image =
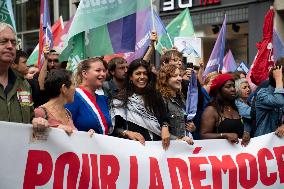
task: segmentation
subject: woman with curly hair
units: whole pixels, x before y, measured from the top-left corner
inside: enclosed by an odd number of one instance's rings
[[[155,89],[153,85],[153,76],[148,63],[141,59],[136,59],[130,63],[123,87],[119,93],[114,98],[112,102],[111,116],[114,126],[114,130],[113,134],[116,136],[138,141],[143,144],[147,141],[153,141],[162,140],[162,144],[165,150],[169,145],[169,134],[166,113],[162,97]]]
[[[232,74],[221,74],[216,77],[212,82],[210,89],[210,94],[213,98],[213,100],[207,107],[204,112],[202,116],[201,121],[200,135],[202,139],[226,139],[232,143],[239,143],[239,138],[242,138],[242,145],[246,146],[249,142],[250,138],[247,132],[244,132],[244,126],[241,117],[235,104],[236,95],[235,84]]]
[[[180,69],[175,65],[169,64],[162,67],[159,72],[156,86],[159,91],[163,97],[166,107],[169,123],[169,130],[171,134],[171,139],[180,139],[185,141],[189,144],[193,144],[191,133],[189,133],[186,131],[193,132],[195,129],[195,125],[191,122],[186,122],[185,102],[181,92],[181,85],[182,79]]]

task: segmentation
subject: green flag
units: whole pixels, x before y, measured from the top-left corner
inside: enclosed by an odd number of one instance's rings
[[[85,52],[85,38],[84,40],[85,33],[83,32],[76,35],[71,39],[73,41],[69,43],[70,45],[66,47],[60,55],[60,61],[62,61],[67,60],[68,62],[67,69],[73,71],[71,72],[76,72],[77,65],[83,60],[87,58]]]
[[[97,28],[111,22],[134,13],[147,7],[151,5],[149,0],[117,0],[99,1],[85,0],[81,0],[78,8],[75,15],[71,26],[69,31],[68,38],[69,39],[79,33],[90,30],[90,29]]]
[[[168,33],[160,37],[160,38],[156,47],[156,48],[161,54],[162,47],[166,47],[167,49],[171,49],[173,46],[174,38],[177,37],[188,37],[193,35],[194,33],[194,29],[190,14],[188,8],[187,8],[184,10],[175,18],[167,25],[166,29]]]
[[[37,64],[38,60],[39,46],[40,45],[37,45],[27,60],[27,65],[29,66],[33,66]]]
[[[11,25],[16,31],[14,16],[13,14],[11,0],[0,0],[0,22],[4,22]]]
[[[68,36],[65,42],[64,49],[59,58],[61,60],[59,61],[68,60],[70,64],[69,70],[75,71],[77,65],[81,60],[86,58],[100,55],[111,54],[113,50],[107,26],[107,24],[132,14],[136,12],[144,9],[150,6],[150,0],[117,0],[101,1],[81,0],[68,33]],[[100,47],[98,51],[98,46]]]

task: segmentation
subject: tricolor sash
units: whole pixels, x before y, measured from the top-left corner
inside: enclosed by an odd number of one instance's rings
[[[88,91],[83,87],[78,87],[80,88],[76,88],[76,91],[80,94],[82,98],[90,107],[94,114],[93,115],[97,117],[100,123],[100,130],[102,130],[102,134],[108,135],[108,127],[106,119],[104,115],[101,110],[96,101],[96,98]]]

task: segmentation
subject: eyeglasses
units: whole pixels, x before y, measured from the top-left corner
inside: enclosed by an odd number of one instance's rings
[[[17,41],[14,39],[0,39],[0,45],[6,45],[10,42],[12,45],[13,46],[15,47],[17,45]]]
[[[59,59],[48,59],[48,63],[53,63],[51,62],[58,63],[59,63]]]

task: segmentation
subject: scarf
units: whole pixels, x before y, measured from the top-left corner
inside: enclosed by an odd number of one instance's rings
[[[120,100],[114,99],[113,101],[113,105],[111,109],[111,117],[113,125],[114,125],[115,120],[115,116],[117,115],[121,116],[124,120],[131,122],[152,132],[159,136],[160,136],[161,132],[160,129],[161,131],[160,125],[157,118],[150,112],[145,108],[144,102],[142,96],[134,93],[133,95],[128,98],[127,105],[127,109],[126,109],[122,107],[118,107],[116,106],[121,105],[124,103]]]

